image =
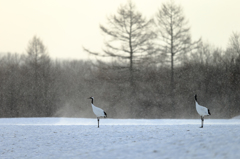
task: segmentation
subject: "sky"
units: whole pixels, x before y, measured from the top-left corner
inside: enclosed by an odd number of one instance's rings
[[[26,49],[30,40],[35,36],[39,37],[48,50],[50,57],[64,59],[88,59],[92,57],[82,50],[83,46],[91,50],[91,51],[100,52],[103,45],[104,37],[100,30],[99,25],[101,24],[107,26],[106,23],[107,16],[116,14],[118,7],[122,4],[126,4],[128,0],[53,0],[0,0],[0,53],[13,52],[26,54]],[[240,0],[174,0],[182,6],[186,19],[188,19],[191,30],[192,39],[196,40],[201,37],[204,41],[223,49],[227,47],[229,39],[233,32],[240,32]],[[138,10],[147,18],[155,16],[162,3],[168,0],[132,0],[136,5]]]

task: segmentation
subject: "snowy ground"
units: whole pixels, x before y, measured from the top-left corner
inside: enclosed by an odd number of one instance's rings
[[[65,118],[9,118],[11,119],[2,118],[0,121],[0,159],[25,158],[37,158],[41,159],[46,158],[62,158],[66,159],[73,158],[91,158],[95,159],[100,158],[106,159],[111,158],[135,158],[139,159],[144,158],[180,158],[185,159],[224,158],[233,159],[240,158],[240,119],[219,120],[205,119],[205,124],[203,129],[199,128],[201,124],[200,119],[196,120],[182,120],[164,119],[154,120],[140,119],[136,120],[130,119],[126,120],[122,119],[100,119],[100,128],[97,128],[97,119]]]

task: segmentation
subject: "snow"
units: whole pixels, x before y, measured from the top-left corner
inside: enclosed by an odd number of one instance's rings
[[[0,159],[25,158],[51,158],[55,159],[62,158],[64,159],[69,158],[102,158],[106,159],[111,158],[139,158],[181,158],[185,159],[216,158],[240,158],[240,119],[205,119],[203,129],[199,128],[201,124],[201,119],[110,119],[100,119],[100,128],[97,128],[97,119],[71,118],[0,118]]]

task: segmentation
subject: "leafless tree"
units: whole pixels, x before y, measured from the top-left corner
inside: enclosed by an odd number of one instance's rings
[[[192,43],[191,40],[190,31],[190,27],[188,26],[188,22],[184,16],[182,7],[178,5],[172,0],[165,3],[163,3],[161,7],[158,11],[155,22],[157,26],[159,33],[159,47],[158,52],[165,55],[166,61],[171,63],[171,90],[172,102],[173,100],[172,106],[174,106],[174,91],[175,87],[174,76],[174,68],[175,62],[179,61],[180,62],[182,56],[185,54],[189,53],[197,42]]]
[[[142,59],[145,55],[149,53],[152,48],[152,43],[151,41],[155,36],[150,29],[152,25],[153,20],[148,20],[144,18],[142,14],[136,10],[136,6],[132,1],[128,1],[127,5],[122,5],[118,8],[116,16],[115,14],[107,18],[108,23],[106,24],[109,26],[100,25],[101,31],[106,35],[106,39],[104,43],[106,45],[103,49],[103,54],[95,53],[85,48],[84,50],[94,55],[105,57],[114,57],[125,60],[129,61],[129,66],[128,66],[130,73],[130,83],[132,87],[134,84],[134,76],[133,78],[134,65]]]
[[[229,73],[229,80],[231,91],[231,92],[235,92],[230,94],[229,93],[229,98],[230,98],[233,104],[231,105],[233,105],[232,109],[229,109],[229,111],[233,111],[229,113],[231,114],[234,111],[240,112],[239,104],[238,103],[240,102],[239,98],[240,88],[240,33],[236,32],[233,32],[229,39],[229,44],[227,49],[225,55],[229,62],[228,65],[230,66]]]
[[[28,56],[26,58],[26,70],[27,70],[26,74],[28,77],[28,90],[29,96],[27,100],[31,100],[29,102],[29,107],[32,108],[32,113],[35,115],[40,116],[44,114],[44,115],[49,116],[51,111],[50,100],[50,89],[53,84],[53,79],[51,75],[51,61],[48,54],[47,50],[40,38],[36,36],[34,36],[32,40],[30,40],[27,48],[27,52]]]
[[[235,59],[239,57],[240,57],[240,33],[236,32],[233,32],[229,39],[228,48],[227,47],[227,52],[230,53],[230,57]]]

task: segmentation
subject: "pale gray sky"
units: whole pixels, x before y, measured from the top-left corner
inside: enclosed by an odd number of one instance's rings
[[[74,58],[79,59],[84,58],[88,58],[88,55],[82,51],[82,45],[93,51],[101,51],[101,47],[103,43],[103,37],[99,28],[99,24],[105,24],[106,20],[106,16],[116,13],[120,4],[125,4],[128,0],[0,0],[0,52],[12,52],[25,53],[28,43],[33,37],[35,35],[41,38],[48,49],[50,56],[54,58]],[[189,21],[191,28],[192,38],[195,40],[201,37],[204,40],[218,47],[226,48],[229,38],[233,31],[240,32],[240,0],[176,0],[177,3],[182,5],[186,17]],[[148,17],[155,15],[162,2],[167,0],[133,0],[137,6],[138,10]]]

